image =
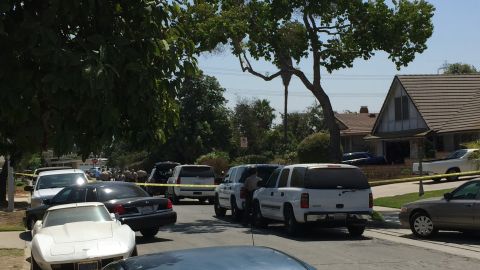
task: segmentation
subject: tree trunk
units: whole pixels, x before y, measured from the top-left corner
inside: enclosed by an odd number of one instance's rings
[[[340,134],[340,130],[336,121],[331,103],[329,98],[321,86],[317,85],[311,90],[321,105],[322,107],[325,122],[327,127],[329,131],[330,139],[329,150],[330,160],[336,163],[341,162],[342,153],[341,151]]]
[[[6,196],[7,192],[7,188],[8,168],[8,160],[9,159],[5,158],[5,162],[3,166],[2,170],[0,174],[0,206],[2,207],[6,207],[7,205]]]

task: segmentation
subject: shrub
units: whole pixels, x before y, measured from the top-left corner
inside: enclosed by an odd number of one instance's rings
[[[215,151],[201,156],[194,162],[197,163],[195,164],[212,166],[214,169],[214,171],[217,176],[221,176],[222,172],[226,172],[228,170],[229,166],[229,157],[227,153],[219,151]]]
[[[308,136],[299,144],[297,149],[298,159],[300,163],[314,163],[329,162],[329,140],[330,142],[329,134],[320,132]]]
[[[236,158],[233,163],[234,165],[249,164],[260,164],[269,163],[269,158],[265,157],[267,156],[259,155],[248,155],[244,156],[241,156]]]

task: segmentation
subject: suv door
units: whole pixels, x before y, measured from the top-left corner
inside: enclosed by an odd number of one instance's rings
[[[272,200],[273,193],[276,188],[278,180],[281,170],[277,168],[272,174],[267,181],[264,187],[255,192],[255,195],[254,195],[259,202],[262,215],[265,217],[273,218],[274,217],[273,213],[273,209]]]
[[[286,196],[285,195],[288,181],[291,169],[283,169],[279,177],[277,188],[273,191],[273,195],[271,196],[272,208],[272,213],[275,218],[283,220],[284,216],[283,212],[284,204],[286,200]]]
[[[224,180],[219,186],[218,196],[219,200],[219,204],[223,207],[228,207],[230,206],[231,182],[234,178],[235,176],[236,168],[234,167],[235,168],[230,168],[226,175],[225,176]]]

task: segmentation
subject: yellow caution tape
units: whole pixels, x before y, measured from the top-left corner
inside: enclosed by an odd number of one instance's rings
[[[15,175],[24,176],[31,177],[35,177],[38,175],[33,174],[19,173],[15,173]]]
[[[370,182],[371,187],[372,186],[378,186],[391,184],[398,183],[409,182],[413,182],[423,180],[431,180],[434,178],[443,178],[451,176],[467,176],[480,175],[480,170],[478,171],[473,171],[456,173],[444,174],[437,174],[425,176],[412,177],[406,178],[393,179],[377,181]]]
[[[147,183],[136,183],[137,185],[142,186],[148,186],[167,187],[191,187],[210,188],[215,188],[219,185],[204,185],[198,184],[200,185],[192,184],[165,184]]]

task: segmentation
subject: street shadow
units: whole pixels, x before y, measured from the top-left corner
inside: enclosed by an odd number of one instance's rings
[[[180,202],[174,204],[174,206],[179,205],[210,205],[210,204],[206,202],[204,203],[202,203],[197,200],[183,200],[179,201]],[[212,210],[213,208],[213,203],[212,205]]]
[[[270,225],[266,228],[250,228],[244,231],[245,234],[262,235],[273,235],[291,240],[302,242],[311,242],[334,241],[358,241],[371,240],[371,238],[363,236],[358,237],[354,237],[350,236],[347,230],[343,228],[320,228],[308,225],[303,227],[302,231],[298,235],[294,236],[289,235],[286,230],[283,224],[279,224],[275,223]]]
[[[136,243],[139,244],[147,244],[156,243],[169,242],[174,241],[171,239],[163,238],[155,236],[156,237],[151,238],[147,238],[140,236],[136,236]]]
[[[415,240],[423,240],[440,244],[448,243],[464,245],[471,245],[480,246],[480,232],[472,232],[467,233],[448,231],[441,231],[433,236],[427,239],[421,239],[417,237],[412,234],[407,234],[400,237]]]
[[[19,237],[21,240],[30,242],[32,240],[32,236],[30,231],[24,231],[19,234]]]
[[[25,210],[29,207],[29,203],[28,202],[20,201],[18,202],[14,202],[14,208],[16,211],[21,210]],[[8,209],[8,207],[6,206],[1,206],[0,209],[0,211],[7,211]]]
[[[175,225],[168,228],[167,231],[185,234],[190,234],[213,233],[220,233],[225,231],[233,227],[231,223],[221,222],[217,220],[197,220],[193,222],[179,223],[177,222]]]

